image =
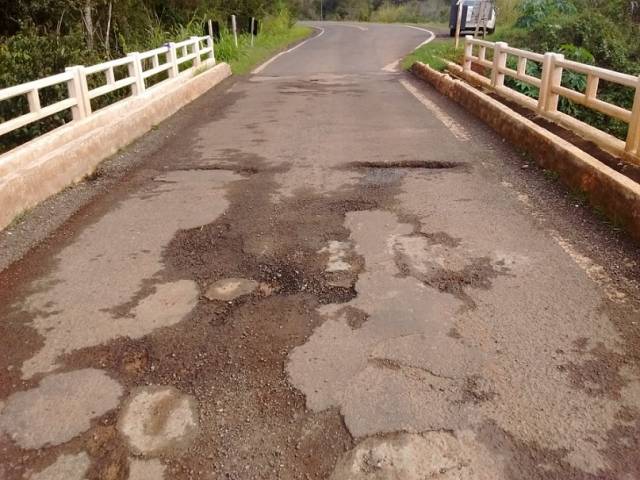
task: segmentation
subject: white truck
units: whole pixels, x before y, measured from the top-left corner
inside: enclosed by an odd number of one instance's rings
[[[450,34],[453,38],[456,33],[457,23],[459,16],[459,8],[462,8],[462,12],[460,28],[460,33],[467,33],[478,32],[491,34],[495,31],[496,19],[496,15],[494,2],[490,0],[451,0],[450,23]]]

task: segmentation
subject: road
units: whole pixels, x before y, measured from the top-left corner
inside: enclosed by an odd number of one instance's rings
[[[638,251],[555,182],[469,115],[393,66],[398,59],[431,36],[427,32],[405,26],[323,23],[314,38],[259,68],[255,74],[228,82],[211,91],[119,156],[106,162],[90,181],[66,192],[31,214],[55,232],[28,234],[47,238],[0,273],[0,479],[238,479],[261,478],[544,480],[640,478],[640,411]]]

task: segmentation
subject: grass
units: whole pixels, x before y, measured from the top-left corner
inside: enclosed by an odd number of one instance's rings
[[[266,29],[253,40],[255,45],[251,46],[251,35],[238,35],[238,48],[236,46],[232,35],[224,31],[222,37],[216,44],[216,60],[228,62],[234,74],[239,75],[247,74],[256,66],[287,46],[310,36],[313,31],[310,27],[295,25],[289,28],[282,28],[271,30]]]
[[[460,63],[464,51],[462,45],[456,50],[453,38],[444,40],[435,40],[419,48],[404,58],[401,64],[403,69],[409,69],[416,62],[422,62],[439,71],[443,71],[447,65],[446,60],[450,61]]]

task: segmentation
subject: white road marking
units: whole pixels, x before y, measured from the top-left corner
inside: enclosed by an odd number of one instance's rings
[[[320,27],[320,33],[306,40],[291,48],[276,55],[262,64],[256,68],[250,73],[256,74],[261,72],[268,66],[273,62],[280,57],[293,51],[301,47],[307,43],[322,36],[326,31]]]
[[[405,27],[411,28],[431,34],[430,35],[430,37],[415,48],[417,49],[429,43],[435,39],[435,34],[431,31],[423,28],[410,25],[405,25]]]
[[[451,132],[459,141],[466,142],[470,140],[471,138],[468,132],[458,123],[438,106],[430,100],[408,81],[403,79],[399,81],[404,87],[408,91],[440,120]]]
[[[348,24],[343,24],[339,26],[342,26],[354,28],[356,28],[362,31],[368,31],[368,29],[369,28],[358,25]]]
[[[434,40],[436,38],[435,34],[431,31],[423,28],[409,25],[402,25],[405,27],[411,28],[425,32],[430,34],[428,38],[414,49],[414,51],[427,44]],[[394,73],[399,71],[400,63],[402,59],[399,59],[385,66],[382,70],[386,72]]]

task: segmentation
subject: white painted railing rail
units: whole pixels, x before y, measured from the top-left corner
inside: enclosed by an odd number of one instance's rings
[[[181,64],[191,61],[194,69],[200,68],[204,58],[211,65],[215,64],[215,56],[213,38],[208,36],[190,38],[178,43],[169,43],[162,47],[142,53],[134,52],[122,58],[91,66],[74,66],[66,68],[66,72],[16,86],[0,90],[0,102],[25,95],[28,103],[28,113],[0,122],[0,136],[63,111],[71,109],[73,121],[82,119],[92,114],[91,101],[120,89],[131,88],[131,95],[141,95],[147,90],[179,76]],[[65,85],[68,93],[66,98],[44,107],[41,106],[40,91],[58,85]],[[102,85],[90,89],[88,79],[95,75],[103,75]],[[150,78],[167,71],[167,78],[148,86]],[[119,78],[123,74],[117,70],[126,68],[127,72],[126,76]]]
[[[498,93],[530,108],[537,110],[538,114],[577,130],[577,132],[608,149],[629,157],[636,161],[640,160],[640,77],[621,73],[565,59],[563,54],[551,53],[540,54],[510,47],[504,42],[490,42],[467,36],[465,42],[463,73],[472,76]],[[576,103],[629,124],[628,134],[625,143],[585,123],[558,111],[559,97],[564,97]],[[598,90],[601,80],[627,87],[635,91],[634,103],[631,110],[609,103],[598,98]],[[564,69],[586,75],[586,90],[582,92],[562,86],[562,77]],[[506,86],[504,81],[507,76],[539,89],[538,99],[535,99]],[[541,74],[540,79],[527,73],[527,65],[529,61],[539,63]],[[489,79],[472,71],[472,64],[477,64],[491,71]],[[517,60],[516,71],[507,65],[509,55]],[[487,59],[487,49],[492,52],[491,60]]]

